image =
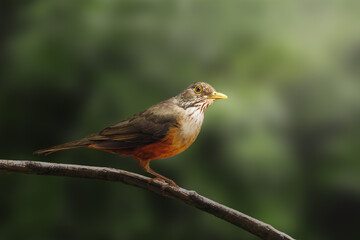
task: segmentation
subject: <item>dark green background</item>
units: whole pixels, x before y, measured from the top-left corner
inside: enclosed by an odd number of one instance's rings
[[[195,144],[183,153],[170,159],[152,161],[152,167],[175,181],[182,187],[195,190],[201,194],[266,222],[298,239],[355,239],[358,235],[360,208],[360,90],[360,2],[354,0],[276,1],[254,0],[229,1],[181,0],[176,1],[98,0],[53,0],[19,1],[1,1],[0,8],[0,159],[20,159],[114,167],[141,173],[135,161],[130,158],[121,159],[109,153],[86,149],[66,151],[45,157],[31,155],[34,150],[77,139],[99,130],[178,93],[193,82],[207,81],[230,98],[216,102],[207,111],[202,131]],[[257,239],[251,235],[219,219],[186,205],[124,184],[71,178],[28,175],[0,175],[0,238],[5,240],[20,239],[103,239]]]

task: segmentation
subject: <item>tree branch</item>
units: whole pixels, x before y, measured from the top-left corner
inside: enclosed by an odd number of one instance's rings
[[[95,179],[110,181],[122,182],[126,184],[149,190],[165,197],[172,198],[207,212],[235,225],[263,239],[271,240],[284,239],[289,240],[294,239],[289,236],[277,230],[271,226],[244,214],[200,195],[194,191],[190,191],[182,188],[169,187],[161,188],[167,185],[159,181],[148,182],[150,178],[137,174],[117,169],[101,167],[95,167],[78,165],[28,161],[0,160],[0,173],[14,174],[18,173],[48,175],[73,177]]]

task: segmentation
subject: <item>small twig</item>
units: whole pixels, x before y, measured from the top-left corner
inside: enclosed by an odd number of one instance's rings
[[[239,227],[263,239],[271,240],[276,239],[282,239],[291,240],[292,238],[269,225],[242,213],[200,195],[194,191],[190,191],[182,188],[168,187],[163,186],[167,184],[157,181],[149,182],[149,178],[141,175],[117,169],[101,167],[95,167],[78,165],[28,161],[0,160],[0,173],[6,173],[10,174],[19,173],[75,177],[122,182],[126,184],[142,188],[156,193],[162,196],[178,200],[214,215]]]

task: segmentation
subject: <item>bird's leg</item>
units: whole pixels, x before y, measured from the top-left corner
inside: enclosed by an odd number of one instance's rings
[[[149,165],[150,161],[151,160],[139,160],[140,168],[144,171],[149,173],[155,176],[155,178],[149,180],[149,184],[150,183],[155,180],[159,180],[163,182],[165,181],[166,182],[170,185],[179,188],[179,186],[172,180],[158,173],[151,169]]]

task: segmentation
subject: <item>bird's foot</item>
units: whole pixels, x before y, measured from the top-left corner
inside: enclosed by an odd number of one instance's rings
[[[174,181],[170,179],[166,179],[158,177],[154,177],[156,178],[149,179],[148,182],[149,184],[154,181],[157,180],[163,183],[167,183],[166,185],[162,185],[161,190],[165,190],[166,188],[171,187],[179,188],[179,187]]]
[[[157,180],[164,183],[167,182],[165,180],[159,177],[154,177],[156,178],[149,179],[148,182],[149,184],[156,180]]]

